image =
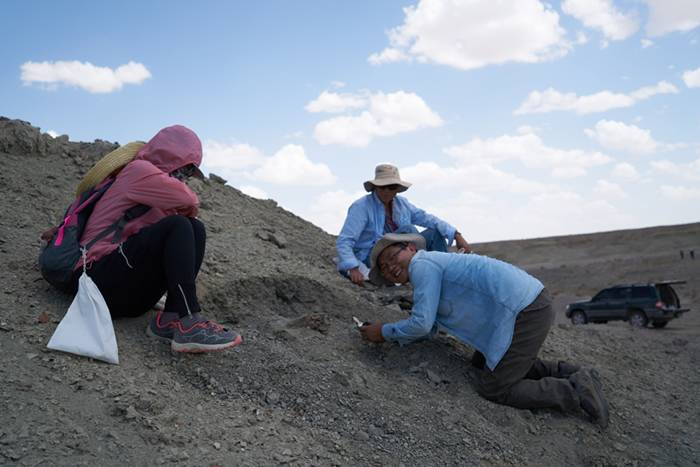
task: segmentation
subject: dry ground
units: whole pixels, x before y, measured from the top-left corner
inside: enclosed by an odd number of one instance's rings
[[[475,245],[475,251],[516,263],[543,280],[555,296],[559,316],[544,346],[543,355],[598,368],[612,409],[610,426],[604,432],[581,416],[567,416],[548,410],[528,411],[495,405],[478,397],[471,386],[467,362],[472,351],[445,337],[404,347],[363,343],[352,326],[351,317],[387,320],[406,316],[396,302],[411,291],[359,289],[337,275],[332,264],[334,238],[269,201],[255,200],[213,179],[195,183],[209,235],[208,248],[198,286],[206,313],[242,332],[246,342],[232,351],[208,355],[174,355],[166,346],[148,339],[144,333],[147,316],[115,322],[121,363],[115,366],[46,350],[45,345],[72,299],[47,287],[36,268],[40,232],[58,220],[82,174],[116,143],[74,143],[65,138],[53,139],[24,122],[0,119],[0,199],[3,204],[0,228],[0,355],[0,465],[533,465],[696,465],[700,459],[700,413],[698,395],[700,355],[700,259],[680,261],[678,250],[693,248],[700,254],[700,224]],[[676,290],[692,311],[663,330],[632,330],[624,323],[571,327],[563,316],[563,307],[569,300],[583,298],[612,283],[684,278],[688,284]],[[38,319],[46,312],[48,323]]]

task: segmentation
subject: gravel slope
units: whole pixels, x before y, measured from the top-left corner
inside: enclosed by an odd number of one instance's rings
[[[548,410],[526,411],[496,405],[480,398],[473,389],[467,363],[472,351],[446,337],[405,347],[362,343],[350,318],[393,320],[407,315],[397,304],[411,293],[407,287],[381,291],[357,288],[333,272],[334,238],[270,201],[255,200],[213,178],[191,183],[202,199],[202,217],[210,236],[198,286],[205,312],[242,333],[246,342],[232,351],[209,355],[176,355],[144,334],[147,316],[114,322],[122,361],[116,366],[46,350],[45,346],[72,299],[48,287],[38,272],[39,233],[58,220],[80,178],[98,158],[118,145],[109,142],[77,143],[61,137],[54,139],[25,122],[0,118],[0,199],[3,204],[0,228],[0,353],[0,465],[480,465],[696,465],[700,458],[700,413],[697,386],[700,381],[700,261],[680,260],[678,250],[693,248],[700,257],[700,224],[475,245],[475,251],[516,263],[542,279],[554,295],[559,317],[544,346],[543,356],[596,367],[601,374],[612,410],[610,427],[603,432],[583,417],[567,416]],[[624,323],[571,327],[563,316],[563,307],[569,300],[588,297],[606,284],[667,279],[688,279],[678,294],[693,311],[662,330],[632,330]]]

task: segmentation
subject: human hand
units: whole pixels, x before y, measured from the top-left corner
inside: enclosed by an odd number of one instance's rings
[[[472,252],[471,248],[468,243],[461,234],[462,233],[457,233],[454,238],[455,240],[455,244],[458,250],[463,250],[463,252],[468,254]]]
[[[359,328],[361,335],[363,339],[371,342],[380,343],[386,341],[383,337],[381,332],[382,328],[382,323],[379,322],[375,323],[369,323]]]
[[[360,272],[359,267],[355,267],[357,268],[350,269],[348,272],[350,280],[355,284],[360,286],[364,286],[364,277],[362,273]]]

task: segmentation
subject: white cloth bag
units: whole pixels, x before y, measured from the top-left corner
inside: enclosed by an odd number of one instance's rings
[[[58,325],[47,346],[50,349],[62,351],[98,359],[108,363],[119,364],[118,348],[111,317],[107,304],[95,283],[84,271],[79,280],[79,286],[77,294],[64,317]]]

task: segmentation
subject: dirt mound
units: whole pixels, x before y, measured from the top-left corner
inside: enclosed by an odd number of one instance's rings
[[[36,265],[40,232],[57,221],[82,176],[98,158],[118,146],[109,142],[79,143],[47,135],[25,122],[0,118],[0,193],[4,220],[0,224],[0,351],[4,355],[0,369],[0,465],[172,465],[334,465],[529,465],[692,465],[700,452],[698,395],[698,319],[689,315],[661,330],[630,330],[625,324],[572,327],[564,322],[554,327],[544,347],[545,357],[571,360],[599,368],[611,405],[611,425],[604,433],[584,419],[546,410],[523,411],[488,403],[473,392],[467,363],[472,351],[446,336],[405,347],[366,344],[360,340],[350,318],[393,320],[406,316],[407,287],[388,290],[360,289],[338,276],[333,265],[334,237],[269,201],[254,200],[215,177],[191,183],[202,201],[201,217],[208,229],[207,250],[198,285],[205,312],[242,333],[246,342],[231,352],[199,356],[172,354],[167,346],[149,339],[144,333],[147,317],[114,322],[122,361],[117,367],[44,349],[72,298],[55,291],[42,280]],[[558,300],[584,296],[610,281],[700,277],[697,263],[678,261],[678,245],[700,238],[699,224],[605,237],[606,250],[597,256],[594,235],[475,245],[475,250],[516,262],[543,279]],[[698,314],[698,291],[689,284],[680,295]]]

